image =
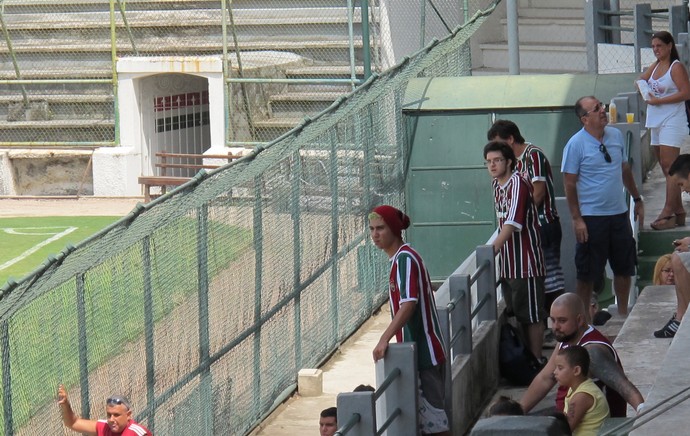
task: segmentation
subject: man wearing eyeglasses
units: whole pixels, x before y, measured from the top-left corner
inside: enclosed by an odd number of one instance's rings
[[[500,255],[500,274],[503,293],[507,308],[514,313],[523,330],[528,346],[534,357],[542,362],[542,351],[544,327],[544,320],[547,316],[544,306],[544,283],[545,271],[537,208],[532,197],[532,186],[523,173],[515,171],[517,162],[513,149],[504,141],[492,141],[484,146],[485,164],[492,179],[495,207],[498,224],[498,234],[492,243],[495,253]]]
[[[132,436],[153,436],[150,431],[132,419],[132,409],[129,400],[125,397],[116,395],[109,397],[106,401],[106,413],[107,419],[95,421],[78,417],[73,411],[68,398],[68,392],[61,384],[58,389],[58,403],[61,410],[64,425],[72,430],[83,434],[97,436],[109,436],[113,435]]]
[[[573,223],[573,228],[577,242],[575,260],[577,272],[577,293],[585,303],[591,299],[594,282],[603,276],[607,260],[614,274],[613,287],[616,294],[619,315],[627,316],[631,276],[635,274],[636,248],[628,216],[628,208],[624,192],[624,187],[634,200],[634,212],[641,228],[643,224],[643,202],[636,185],[629,164],[623,134],[617,129],[609,126],[604,105],[594,95],[579,98],[575,105],[576,114],[584,127],[571,137],[564,150],[561,170],[564,177],[565,192]]]

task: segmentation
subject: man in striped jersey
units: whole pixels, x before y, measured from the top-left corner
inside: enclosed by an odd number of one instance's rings
[[[131,404],[127,398],[119,395],[113,395],[106,400],[106,413],[107,419],[95,421],[78,417],[73,411],[69,400],[67,390],[61,384],[58,389],[58,404],[61,410],[64,425],[72,430],[83,434],[95,436],[110,436],[114,435],[129,436],[153,436],[150,431],[133,420]]]
[[[390,341],[395,335],[397,342],[415,342],[418,355],[418,367],[421,392],[419,422],[422,434],[435,434],[450,435],[447,417],[444,410],[445,397],[444,363],[445,359],[436,307],[430,277],[421,257],[409,244],[404,243],[401,232],[410,226],[410,218],[399,210],[391,206],[384,205],[375,208],[369,216],[371,238],[374,244],[388,255],[391,261],[391,267],[389,279],[389,301],[391,309],[392,321],[383,333],[373,352],[374,362],[384,357]]]
[[[493,180],[492,182],[499,232],[493,243],[495,253],[500,254],[500,260],[502,288],[508,310],[513,312],[518,322],[522,325],[529,350],[533,353],[536,358],[542,360],[541,352],[543,343],[544,321],[546,314],[544,307],[544,280],[545,272],[537,209],[532,198],[531,183],[520,173],[515,171],[517,160],[511,147],[503,141],[491,141],[484,148],[485,164]]]
[[[554,300],[564,292],[565,282],[560,260],[562,234],[559,216],[556,208],[553,178],[550,162],[542,150],[525,140],[516,124],[509,120],[496,120],[487,133],[488,141],[501,140],[510,145],[516,156],[516,171],[525,173],[533,185],[533,200],[537,207],[540,227],[540,235],[546,270],[544,309],[548,312]]]

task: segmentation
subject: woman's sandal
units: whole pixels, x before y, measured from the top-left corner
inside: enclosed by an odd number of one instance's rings
[[[672,229],[676,227],[679,217],[675,215],[668,215],[670,216],[660,217],[650,224],[650,227],[655,230],[663,230]],[[686,217],[683,217],[683,225]]]
[[[684,213],[676,213],[675,216],[675,222],[677,226],[685,226],[686,218],[686,212],[682,212]]]

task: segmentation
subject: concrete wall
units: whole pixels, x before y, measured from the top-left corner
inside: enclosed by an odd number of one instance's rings
[[[0,195],[21,195],[44,196],[69,195],[93,195],[93,180],[90,162],[93,152],[89,150],[71,150],[49,149],[34,150],[18,149],[0,152]]]
[[[473,340],[474,348],[471,355],[457,358],[452,367],[452,434],[459,435],[467,433],[479,417],[497,389],[500,378],[498,352],[501,320],[497,321],[490,321],[484,322],[473,332]]]

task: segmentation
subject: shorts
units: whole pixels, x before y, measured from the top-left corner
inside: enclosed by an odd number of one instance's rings
[[[441,364],[431,368],[419,370],[419,378],[422,394],[433,407],[441,409],[445,409],[445,364]]]
[[[635,276],[636,259],[636,243],[633,237],[627,211],[621,214],[610,216],[588,216],[582,217],[587,227],[588,242],[576,244],[575,263],[577,271],[577,279],[583,282],[596,282],[604,275],[606,262],[608,261],[615,276]]]
[[[544,257],[546,273],[544,284],[545,293],[562,292],[565,287],[564,275],[560,264],[561,250],[561,244],[562,234],[560,222],[557,218],[554,222],[541,224],[541,243]]]
[[[529,277],[525,278],[508,279],[504,278],[501,279],[503,295],[505,300],[508,311],[512,311],[519,323],[524,324],[532,324],[540,322],[547,317],[544,307],[544,277]]]
[[[651,136],[650,144],[653,146],[663,145],[667,146],[680,148],[689,133],[687,124],[682,126],[663,126],[650,128]]]

